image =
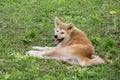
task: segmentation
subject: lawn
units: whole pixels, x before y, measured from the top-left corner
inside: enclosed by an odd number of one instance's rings
[[[118,0],[0,0],[0,80],[120,80],[120,1]],[[96,66],[84,67],[77,66],[73,65],[74,66],[54,61],[56,60],[49,60],[39,59],[25,55],[25,52],[31,49],[32,46],[57,46],[53,43],[54,39],[54,30],[53,32],[54,24],[54,20],[55,16],[59,17],[62,21],[67,22],[71,22],[76,25],[75,26],[84,31],[92,42],[95,48],[96,52],[95,54],[96,54],[102,57],[106,62],[106,64]]]

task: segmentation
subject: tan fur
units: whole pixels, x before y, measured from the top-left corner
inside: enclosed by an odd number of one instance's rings
[[[87,37],[85,33],[74,26],[73,24],[69,23],[67,24],[62,22],[57,18],[55,18],[55,35],[57,35],[59,39],[60,38],[64,38],[58,45],[57,47],[34,47],[34,49],[38,49],[37,51],[33,50],[26,53],[27,54],[40,58],[53,59],[57,60],[58,61],[68,62],[66,63],[70,64],[75,64],[83,66],[88,66],[92,65],[105,63],[103,59],[102,59],[98,56],[94,55],[95,51],[94,52],[94,48],[91,42]]]

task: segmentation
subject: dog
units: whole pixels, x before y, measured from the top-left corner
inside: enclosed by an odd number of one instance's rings
[[[59,18],[55,17],[55,21],[54,22],[55,26],[54,31],[55,35],[54,33],[55,40],[54,43],[59,45],[56,46],[58,47],[40,47],[36,46],[32,48],[34,49],[27,52],[26,51],[26,55],[35,56],[33,57],[41,58],[50,59],[54,59],[58,61],[67,63],[71,65],[88,66],[102,64],[106,63],[105,62],[102,58],[96,55],[94,55],[95,51],[93,46],[91,42],[87,37],[85,33],[81,30],[74,26],[74,24],[70,23],[66,23],[62,22]]]

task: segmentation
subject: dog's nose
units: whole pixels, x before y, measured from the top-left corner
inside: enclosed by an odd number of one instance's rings
[[[59,36],[55,35],[53,36],[56,38]]]

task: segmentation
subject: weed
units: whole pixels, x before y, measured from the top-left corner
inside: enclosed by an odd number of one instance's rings
[[[31,38],[35,37],[36,33],[36,30],[34,29],[32,29],[26,33],[26,37],[30,37]]]

